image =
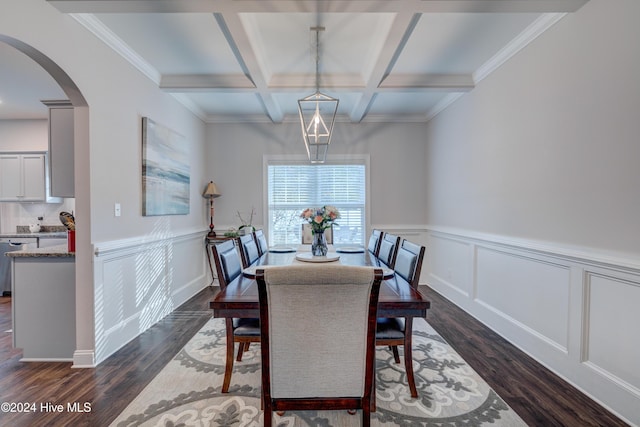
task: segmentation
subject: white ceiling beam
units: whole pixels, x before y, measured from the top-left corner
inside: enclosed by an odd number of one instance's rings
[[[466,92],[472,90],[475,86],[472,75],[434,74],[391,74],[384,79],[382,83],[378,86],[378,89],[397,92],[414,92],[427,89],[432,90],[439,90],[461,92]]]
[[[247,76],[240,74],[199,74],[195,75],[182,74],[178,75],[162,75],[159,87],[165,91],[170,92],[177,92],[204,91],[209,92],[218,91],[231,92],[235,91],[239,92],[254,91],[255,86]]]
[[[462,93],[473,89],[475,81],[479,81],[514,53],[507,49],[472,75],[395,75],[392,71],[422,13],[523,13],[562,12],[557,14],[548,13],[544,20],[548,26],[557,21],[549,18],[580,9],[588,0],[389,0],[353,1],[331,0],[150,0],[46,0],[62,12],[67,12],[95,33],[155,82],[165,91],[177,96],[191,92],[254,92],[270,121],[280,122],[285,119],[274,94],[289,91],[304,91],[315,88],[315,75],[271,75],[265,64],[261,63],[259,47],[253,46],[244,24],[241,13],[394,13],[394,21],[369,74],[364,76],[359,74],[323,74],[322,87],[335,91],[362,93],[349,115],[352,122],[362,121],[374,102],[378,93],[397,92],[451,91],[457,95],[438,105],[435,110],[442,110]],[[99,20],[84,12],[135,13],[213,13],[244,74],[230,75],[161,75],[134,52],[112,34],[104,27]],[[538,32],[529,29],[522,38],[529,40]],[[536,24],[534,29],[543,24]]]
[[[255,86],[256,94],[266,113],[273,122],[278,123],[282,122],[284,115],[279,105],[268,90],[268,87],[265,76],[260,66],[258,57],[254,51],[240,18],[238,14],[232,13],[224,15],[216,13],[216,19],[220,26],[231,48],[245,73]]]
[[[255,92],[256,86],[243,74],[212,74],[208,75],[200,74],[193,75],[181,74],[179,75],[163,75],[159,87],[167,92],[188,92],[192,91],[207,92]],[[386,77],[375,91],[380,92],[419,92],[427,90],[464,92],[469,91],[475,87],[473,75],[423,74],[393,74]],[[315,74],[279,74],[272,78],[267,87],[263,89],[265,93],[309,91],[315,89]],[[335,91],[344,92],[361,91],[367,87],[359,74],[324,74],[323,78],[324,82],[321,88]]]
[[[106,0],[46,0],[59,10],[66,13],[369,13],[373,12],[402,13],[520,13],[575,12],[589,0],[415,0],[378,0],[364,1],[342,0],[302,0],[296,1],[284,0]]]
[[[387,77],[395,64],[408,39],[416,26],[420,16],[419,14],[397,14],[395,17],[383,46],[368,79],[366,87],[359,100],[350,113],[351,120],[356,123],[361,121],[374,101],[379,84]]]
[[[316,90],[316,77],[315,73],[307,74],[274,74],[269,82],[269,89],[278,89],[282,91]],[[321,89],[337,90],[342,89],[362,90],[366,85],[361,75],[356,73],[348,74],[342,74],[322,73]]]

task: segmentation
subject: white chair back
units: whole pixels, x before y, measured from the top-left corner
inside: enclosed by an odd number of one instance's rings
[[[373,320],[373,331],[369,331],[370,297],[375,280],[375,271],[382,272],[368,267],[340,266],[333,267],[319,266],[287,266],[264,269],[264,280],[258,279],[259,288],[263,285],[269,321],[263,326],[268,329],[265,337],[263,328],[263,349],[266,338],[268,342],[270,381],[270,394],[272,398],[294,398],[340,396],[362,396],[364,391],[369,332],[375,334],[375,313]],[[374,312],[377,306],[377,288],[376,299]]]

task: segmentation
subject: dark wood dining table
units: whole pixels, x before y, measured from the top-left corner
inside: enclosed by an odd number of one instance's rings
[[[356,253],[339,253],[341,259],[326,264],[341,263],[345,265],[382,267],[386,277],[381,284],[378,305],[378,317],[420,317],[425,318],[430,307],[430,303],[420,292],[399,276],[394,274],[389,268],[383,265],[365,249]],[[263,255],[239,277],[227,285],[225,289],[220,290],[210,303],[210,307],[213,311],[213,316],[217,318],[259,318],[259,305],[257,284],[255,278],[255,269],[262,267],[280,265],[289,265],[296,261],[296,252],[268,252]]]

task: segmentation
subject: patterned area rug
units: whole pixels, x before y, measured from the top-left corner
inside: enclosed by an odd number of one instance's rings
[[[166,427],[189,426],[262,426],[262,412],[260,408],[260,345],[252,344],[249,351],[244,354],[242,362],[235,362],[229,394],[221,394],[225,356],[225,332],[223,319],[211,319],[190,341],[110,426],[161,426]],[[414,400],[409,394],[403,365],[396,364],[390,351],[384,347],[378,347],[376,368],[377,410],[372,416],[372,426],[526,426],[517,415],[486,383],[431,327],[424,319],[415,319],[414,324],[414,367],[419,396]],[[281,417],[274,413],[274,420],[279,427],[324,426],[344,427],[361,425],[361,414],[350,415],[345,411],[299,411],[287,412]]]

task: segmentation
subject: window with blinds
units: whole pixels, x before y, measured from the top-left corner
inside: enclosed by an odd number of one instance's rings
[[[301,212],[308,207],[316,208],[328,205],[336,206],[342,216],[333,227],[334,243],[364,244],[365,223],[366,181],[365,162],[346,164],[268,164],[268,199],[269,241],[271,245],[298,245],[301,241]]]

